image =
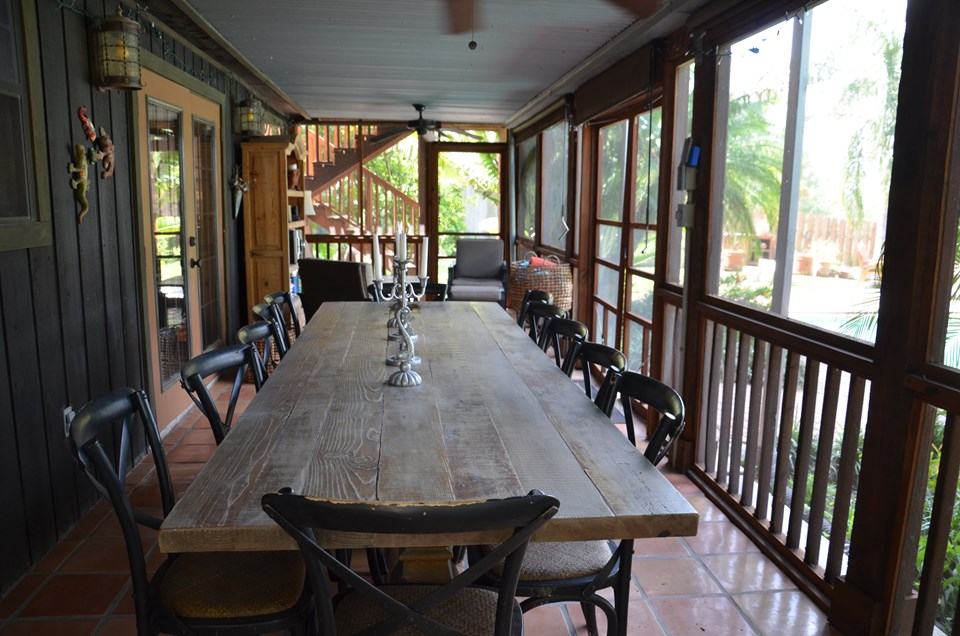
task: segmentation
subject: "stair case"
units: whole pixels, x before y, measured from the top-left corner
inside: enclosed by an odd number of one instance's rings
[[[364,159],[369,160],[395,146],[406,135],[397,135],[381,141],[370,141],[375,137],[398,129],[394,127],[324,124],[307,124],[301,127],[300,136],[306,148],[305,189],[311,191],[314,213],[308,216],[307,234],[368,235],[377,228],[390,231],[398,225],[411,234],[417,232],[421,224],[419,201],[404,193],[388,181],[360,165],[361,148]]]

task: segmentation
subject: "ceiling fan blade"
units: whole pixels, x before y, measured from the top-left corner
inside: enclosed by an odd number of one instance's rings
[[[658,0],[607,0],[633,13],[639,18],[644,18],[650,16],[657,8],[658,4]]]
[[[437,129],[441,135],[449,135],[451,133],[457,134],[472,138],[479,141],[483,141],[483,137],[474,133],[461,129],[448,126]]]
[[[449,33],[457,34],[470,32],[474,30],[480,18],[479,9],[476,4],[479,0],[446,0],[449,25]]]

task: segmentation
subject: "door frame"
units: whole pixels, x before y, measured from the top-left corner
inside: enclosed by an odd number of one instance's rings
[[[511,228],[510,224],[512,216],[511,198],[508,186],[508,176],[512,166],[508,142],[432,142],[426,143],[425,180],[426,194],[425,199],[425,233],[435,247],[430,251],[428,269],[430,280],[438,281],[439,259],[439,189],[438,185],[439,153],[444,152],[498,153],[501,159],[499,186],[500,191],[499,220],[500,231],[496,237],[503,240],[504,248],[504,259],[510,261],[511,246]]]
[[[144,132],[139,121],[139,94],[132,92],[129,99],[131,128],[130,151],[134,215],[136,265],[143,352],[142,356],[144,387],[152,403],[161,431],[179,421],[193,403],[187,399],[187,407],[180,413],[159,412],[155,387],[159,385],[153,363],[156,353],[156,345],[151,329],[150,301],[147,282],[152,278],[152,254],[147,251],[143,238],[146,231],[144,202],[145,198],[144,184],[141,178],[147,168],[141,160],[139,143]],[[143,68],[179,85],[216,105],[219,109],[220,137],[219,193],[221,202],[220,239],[223,315],[222,319],[224,342],[228,341],[233,312],[228,309],[237,305],[239,297],[235,291],[235,269],[228,266],[236,258],[230,237],[235,235],[235,227],[229,223],[232,200],[228,185],[227,168],[233,156],[229,151],[231,142],[229,109],[227,105],[227,96],[183,71],[171,66],[159,57],[146,51],[141,51],[141,60]],[[194,177],[185,175],[185,179]]]

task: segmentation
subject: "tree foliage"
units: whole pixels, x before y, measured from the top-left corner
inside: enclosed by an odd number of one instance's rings
[[[748,236],[755,236],[754,215],[759,214],[765,218],[770,228],[777,228],[782,169],[783,140],[777,138],[767,115],[768,108],[777,98],[776,93],[769,90],[752,95],[746,94],[730,100],[728,121],[726,171],[723,190],[724,232]]]

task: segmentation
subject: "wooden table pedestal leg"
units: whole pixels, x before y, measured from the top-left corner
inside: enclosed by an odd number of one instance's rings
[[[399,558],[391,573],[391,582],[398,583],[412,583],[441,584],[450,580],[456,576],[457,572],[452,561],[452,550],[448,547],[425,547],[423,548],[405,548],[400,551]]]

